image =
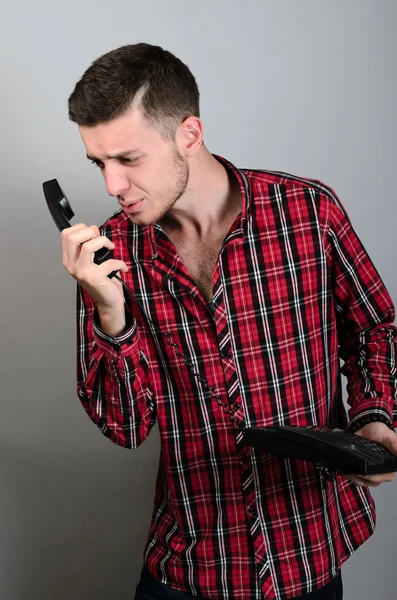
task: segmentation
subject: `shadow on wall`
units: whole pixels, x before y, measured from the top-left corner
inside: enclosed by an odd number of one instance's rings
[[[47,454],[16,448],[0,447],[2,483],[0,532],[3,550],[0,563],[3,596],[9,600],[102,600],[121,596],[132,597],[142,566],[142,557],[152,510],[156,469],[148,468],[148,457],[151,464],[155,464],[155,456],[158,452],[158,442],[153,434],[138,451],[126,451],[116,447],[113,452],[102,451],[99,457],[90,449],[90,456],[79,457],[62,454],[59,450]]]

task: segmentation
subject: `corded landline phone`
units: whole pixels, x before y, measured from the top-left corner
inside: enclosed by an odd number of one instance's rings
[[[397,471],[397,457],[390,452],[382,445],[351,433],[322,427],[306,427],[276,426],[278,427],[246,428],[242,441],[242,445],[249,446],[275,454],[292,457],[317,463],[327,469],[328,475],[332,470],[333,474],[377,474]],[[53,179],[43,183],[43,189],[49,210],[55,223],[60,231],[71,226],[70,219],[75,215],[57,180]],[[112,251],[105,247],[95,252],[94,261],[98,265],[113,257]],[[120,281],[130,294],[131,291],[122,279],[113,272],[108,275],[109,279],[114,277]]]

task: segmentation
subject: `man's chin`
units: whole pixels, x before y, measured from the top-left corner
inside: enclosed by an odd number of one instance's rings
[[[138,216],[139,215],[128,215],[129,220],[134,224],[138,226],[145,227],[151,226],[155,224],[159,219],[152,217],[151,219],[148,215],[146,218],[142,215]]]
[[[157,206],[157,212],[152,211],[151,214],[147,206],[141,210],[136,213],[132,213],[128,214],[130,221],[135,224],[142,227],[151,226],[157,223],[160,223],[162,219],[166,216],[178,200],[180,196],[167,203],[163,202],[162,206]]]

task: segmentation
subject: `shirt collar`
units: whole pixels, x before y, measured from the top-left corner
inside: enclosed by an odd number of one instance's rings
[[[241,229],[243,233],[246,221],[250,210],[251,204],[251,194],[250,183],[247,177],[243,171],[234,166],[231,162],[224,158],[218,155],[213,154],[214,158],[223,165],[226,169],[232,172],[237,179],[239,184],[242,198],[241,221]]]

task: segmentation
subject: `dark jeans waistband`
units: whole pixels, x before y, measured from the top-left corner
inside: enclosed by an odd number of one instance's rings
[[[144,565],[141,575],[141,579],[137,586],[135,600],[198,600],[198,596],[192,596],[183,592],[174,589],[170,586],[162,583],[152,577]],[[339,571],[338,575],[326,585],[311,593],[301,596],[295,598],[295,600],[342,600],[343,594],[343,590],[341,572]]]

